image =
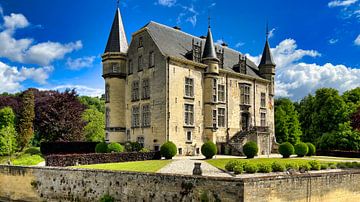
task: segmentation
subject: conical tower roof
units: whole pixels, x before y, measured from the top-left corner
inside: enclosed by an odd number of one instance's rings
[[[274,65],[275,67],[275,62],[274,64],[271,52],[270,47],[268,40],[268,30],[267,32],[266,41],[262,55],[262,56],[259,66],[264,65]]]
[[[211,30],[210,26],[209,26],[206,40],[202,57],[203,60],[207,59],[211,59],[218,60],[216,53],[214,44]]]
[[[128,48],[128,44],[123,24],[121,15],[120,10],[121,9],[117,8],[114,19],[109,36],[106,47],[104,52],[106,53],[109,52],[116,52],[127,53]]]

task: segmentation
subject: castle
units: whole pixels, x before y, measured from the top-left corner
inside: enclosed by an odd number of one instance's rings
[[[242,145],[249,140],[255,141],[259,146],[259,154],[269,154],[275,143],[274,128],[274,85],[275,65],[273,61],[267,37],[260,64],[256,65],[242,54],[230,48],[225,44],[218,45],[214,44],[210,25],[207,31],[207,36],[196,37],[184,32],[178,27],[170,27],[154,22],[150,22],[132,35],[131,45],[128,45],[119,7],[117,8],[104,54],[102,55],[103,75],[105,83],[106,117],[106,141],[115,142],[135,141],[152,150],[158,150],[165,141],[173,141],[177,146],[179,155],[199,155],[201,146],[206,141],[210,140],[217,144],[219,153],[241,153]]]

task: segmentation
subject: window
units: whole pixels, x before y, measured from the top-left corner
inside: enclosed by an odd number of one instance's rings
[[[139,83],[138,81],[134,81],[132,84],[132,101],[136,101],[139,100]]]
[[[107,142],[108,144],[109,140],[109,133],[106,133],[105,136],[105,142]]]
[[[225,127],[225,108],[218,108],[218,126],[221,127]]]
[[[223,85],[218,85],[218,101],[223,102],[225,102],[225,86]]]
[[[190,78],[186,77],[185,80],[185,97],[193,97],[194,95],[194,82],[193,78]]]
[[[109,127],[110,125],[110,110],[108,107],[105,109],[106,113],[105,111],[106,117],[106,127]]]
[[[192,142],[192,131],[186,131],[186,142]]]
[[[264,108],[266,107],[266,94],[265,93],[261,93],[261,105],[260,106]]]
[[[118,71],[118,64],[112,64],[112,71],[113,73],[117,73]]]
[[[241,83],[240,88],[241,104],[249,105],[250,103],[250,85],[246,84],[242,84]]]
[[[140,123],[140,116],[139,107],[135,106],[132,109],[132,127],[139,127]]]
[[[143,47],[143,37],[139,37],[139,42],[138,47]]]
[[[178,154],[181,155],[182,155],[182,148],[178,148]]]
[[[185,125],[188,126],[193,126],[194,124],[194,106],[191,104],[185,104]]]
[[[212,115],[213,119],[213,128],[217,128],[217,110],[213,110],[213,117]]]
[[[138,71],[142,71],[143,69],[143,58],[141,54],[138,58]]]
[[[151,124],[151,118],[150,105],[144,105],[142,108],[142,126],[145,127],[149,127]]]
[[[128,67],[128,74],[132,74],[133,72],[133,64],[132,60],[129,60]]]
[[[110,102],[110,85],[108,84],[106,84],[105,91],[105,102]]]
[[[150,90],[149,79],[143,79],[142,84],[142,99],[149,99],[150,97]]]
[[[141,137],[137,137],[137,141],[141,147],[142,149],[144,146],[144,137],[140,136]]]
[[[213,79],[213,92],[212,90],[213,98],[213,102],[217,102],[217,80],[215,79]]]
[[[154,151],[159,151],[160,149],[159,145],[155,145],[154,147]]]
[[[262,112],[261,111],[260,116],[261,116],[260,119],[261,123],[260,121],[260,126],[266,126],[266,113]]]
[[[155,66],[155,55],[153,51],[151,53],[150,51],[149,58],[149,66],[150,68]]]

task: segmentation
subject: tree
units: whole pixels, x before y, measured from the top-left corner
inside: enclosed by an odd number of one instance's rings
[[[275,132],[276,138],[279,143],[285,142],[289,142],[293,144],[299,143],[302,133],[299,122],[298,118],[298,114],[293,103],[289,99],[285,98],[280,98],[275,101]]]
[[[360,106],[356,112],[352,114],[351,119],[351,126],[355,129],[359,131],[360,131]]]
[[[302,138],[301,138],[303,142],[310,142],[314,143],[314,142],[316,138],[312,132],[313,122],[313,106],[315,101],[315,97],[310,94],[309,95],[303,98],[298,105],[297,110],[299,114],[299,121],[301,126],[302,134]]]
[[[89,108],[94,108],[98,110],[100,112],[104,114],[105,112],[105,101],[102,99],[96,97],[82,96],[80,97],[79,98],[80,102]]]
[[[347,150],[345,151],[354,150],[359,150],[360,148],[360,132],[355,130],[351,127],[350,122],[347,122],[339,124],[337,129],[330,132],[324,134],[321,138],[319,142],[320,148],[323,150]]]
[[[342,97],[345,102],[348,106],[351,113],[355,112],[360,106],[360,87],[358,87],[351,90],[349,90],[343,93]]]
[[[0,110],[0,129],[6,127],[11,126],[9,127],[14,127],[15,123],[15,115],[11,107],[5,107],[1,109]]]
[[[5,107],[0,110],[0,155],[10,154],[14,152],[16,149],[16,140],[15,135],[16,137],[15,124],[15,115],[13,111],[10,107]]]
[[[92,108],[85,110],[82,116],[84,121],[88,124],[84,127],[84,133],[87,141],[91,141],[98,142],[104,141],[105,129],[105,118],[104,114],[99,111],[95,108]]]
[[[24,91],[20,96],[22,100],[22,105],[20,111],[18,122],[18,133],[17,140],[20,150],[22,150],[27,146],[34,135],[33,123],[35,118],[35,114],[34,109],[35,108],[34,97],[32,90],[27,90],[29,91]]]

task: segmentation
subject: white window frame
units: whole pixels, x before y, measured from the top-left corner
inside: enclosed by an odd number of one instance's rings
[[[266,106],[266,94],[262,92],[261,95],[260,106],[263,108],[267,107]]]
[[[212,98],[213,103],[214,102],[217,102],[218,101],[217,90],[217,83],[218,83],[216,78],[214,78],[212,82],[213,82]]]
[[[265,127],[266,125],[266,112],[260,112],[260,126]]]
[[[119,72],[119,68],[118,64],[114,63],[112,65],[112,72],[114,73],[118,73]]]
[[[140,125],[140,110],[139,106],[133,106],[132,109],[132,127],[139,127]]]
[[[221,102],[225,102],[225,85],[221,84],[219,84],[218,87],[218,101]]]
[[[218,119],[217,114],[217,109],[213,109],[212,112],[212,127],[216,129],[217,127],[218,129],[218,122],[217,117]]]
[[[131,88],[132,96],[132,101],[136,101],[140,99],[139,92],[139,81],[133,81],[132,84],[132,90]]]
[[[184,106],[184,125],[187,126],[194,126],[194,104],[185,103]]]
[[[142,107],[142,127],[150,127],[151,125],[151,112],[150,105],[148,104],[144,105]]]
[[[147,79],[143,79],[142,82],[142,99],[149,99],[150,97],[150,83],[149,79],[145,78]]]
[[[184,85],[185,93],[185,97],[193,98],[194,96],[194,79],[190,77],[185,77],[185,87]]]
[[[218,108],[217,115],[218,119],[217,122],[218,127],[225,127],[226,123],[225,116],[226,118],[226,109],[224,108]],[[221,120],[223,121],[220,121]]]
[[[241,104],[248,105],[250,105],[250,99],[251,89],[251,85],[247,84],[241,84],[240,87],[240,100]]]

